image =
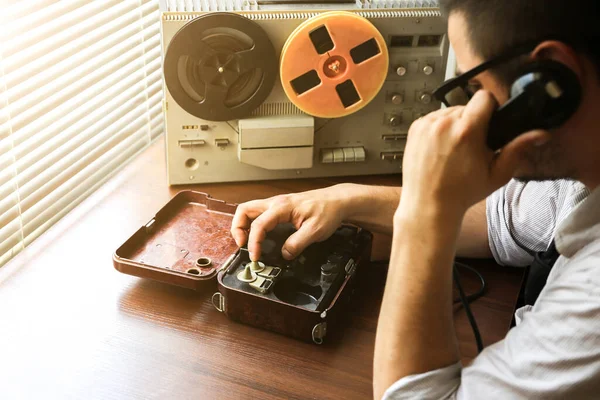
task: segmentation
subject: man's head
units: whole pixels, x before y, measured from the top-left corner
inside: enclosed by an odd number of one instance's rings
[[[541,147],[528,151],[519,167],[518,176],[525,179],[575,178],[591,186],[600,185],[600,166],[595,160],[600,159],[600,130],[596,121],[600,122],[594,112],[600,105],[600,44],[595,42],[600,40],[599,5],[596,0],[440,0],[441,5],[449,20],[449,38],[456,53],[459,71],[466,71],[485,61],[502,54],[523,43],[540,41],[533,52],[495,69],[482,73],[473,80],[472,84],[492,92],[500,104],[507,101],[511,84],[519,68],[530,59],[550,59],[560,62],[576,73],[583,88],[583,101],[575,115],[562,127],[553,132],[552,140]],[[562,40],[545,40],[549,37],[558,37]]]

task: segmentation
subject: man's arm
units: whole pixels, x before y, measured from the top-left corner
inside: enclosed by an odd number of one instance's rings
[[[436,370],[457,364],[459,357],[452,317],[452,261],[458,244],[461,226],[467,212],[471,207],[508,182],[519,157],[523,150],[548,137],[546,132],[533,132],[521,136],[505,147],[498,155],[487,149],[485,138],[489,121],[496,104],[490,93],[479,90],[466,107],[449,108],[432,113],[413,124],[409,132],[403,167],[404,184],[401,201],[394,217],[394,234],[392,254],[377,331],[374,366],[374,396],[379,399],[391,384],[405,377]]]
[[[360,226],[370,231],[387,234],[391,235],[393,230],[392,220],[399,203],[402,189],[398,187],[375,186],[363,185],[352,185],[352,200],[348,205],[347,215],[344,221],[350,223]]]
[[[288,239],[284,245],[284,257],[294,258],[310,244],[328,238],[342,222],[352,223],[372,231],[391,235],[393,230],[393,216],[398,206],[402,191],[400,187],[373,186],[352,184],[340,184],[328,188],[252,201],[239,205],[232,223],[231,232],[238,245],[242,246],[246,244],[255,258],[260,257],[260,243],[266,235],[277,223],[292,222],[299,231]],[[485,200],[467,210],[458,246],[458,255],[462,257],[483,258],[492,256],[488,242]]]
[[[456,253],[457,257],[476,258],[491,258],[492,254],[490,247],[488,232],[488,222],[486,216],[486,200],[483,200],[468,209],[463,219],[457,242]]]
[[[454,364],[460,359],[453,327],[452,300],[452,262],[460,228],[460,216],[444,215],[436,206],[425,210],[422,206],[419,214],[399,214],[395,219],[395,230],[389,271],[377,329],[376,346],[374,365],[374,398],[379,399],[390,385],[402,377],[425,372]]]
[[[348,215],[345,221],[352,223],[372,231],[391,235],[393,231],[393,216],[398,207],[402,189],[398,187],[385,187],[354,185],[353,199],[349,206]],[[461,257],[474,258],[491,258],[492,254],[489,245],[486,214],[486,201],[484,200],[469,209],[465,215],[457,244],[457,255]]]

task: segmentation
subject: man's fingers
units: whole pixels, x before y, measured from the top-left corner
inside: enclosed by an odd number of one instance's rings
[[[458,111],[456,110],[461,108],[463,107],[445,107],[447,108],[440,109],[425,115],[425,117],[430,118],[434,120],[440,117],[443,117],[454,113]]]
[[[431,112],[416,120],[412,123],[420,122],[418,123],[426,123],[430,124],[441,118],[458,112],[462,112],[463,107],[446,107],[448,108],[441,109]]]
[[[551,133],[543,130],[535,130],[519,136],[504,147],[500,152],[492,164],[490,173],[492,181],[497,187],[502,186],[512,178],[518,165],[520,160],[525,152],[529,149],[536,146],[541,146],[551,139]]]
[[[487,134],[489,123],[494,112],[497,108],[498,104],[496,100],[490,92],[482,90],[479,90],[473,97],[465,107],[462,113],[462,120],[469,124],[473,131],[483,134]]]
[[[300,226],[298,230],[287,239],[282,248],[282,254],[284,258],[290,260],[296,257],[310,245],[316,241],[320,240],[318,229],[310,222],[306,221]]]
[[[243,204],[238,207],[232,221],[231,230],[232,237],[233,237],[239,247],[245,245],[248,238],[248,231],[253,220],[263,213],[268,207],[268,202],[265,200],[255,200]]]
[[[271,208],[260,215],[251,224],[248,242],[248,250],[252,261],[256,261],[260,258],[262,241],[266,238],[267,233],[275,228],[279,223],[289,222],[290,213],[286,212],[282,209]]]

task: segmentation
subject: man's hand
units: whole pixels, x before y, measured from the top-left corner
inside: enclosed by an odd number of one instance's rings
[[[347,199],[340,184],[329,188],[316,190],[300,193],[277,196],[267,199],[251,201],[238,206],[232,224],[231,233],[239,247],[247,243],[251,258],[254,262],[259,259],[261,252],[261,242],[265,239],[268,232],[275,228],[277,224],[290,222],[296,227],[297,231],[287,239],[282,248],[282,255],[287,259],[292,259],[298,255],[310,244],[325,240],[332,235],[346,217],[346,208]]]
[[[410,129],[403,164],[403,194],[399,209],[414,211],[422,209],[424,205],[430,207],[440,207],[445,211],[465,213],[467,209],[483,199],[508,182],[513,175],[524,150],[533,145],[545,143],[549,138],[549,133],[542,131],[534,131],[520,136],[496,154],[486,147],[486,138],[489,122],[497,104],[492,95],[485,91],[478,91],[466,107],[452,107],[429,114],[413,123]]]

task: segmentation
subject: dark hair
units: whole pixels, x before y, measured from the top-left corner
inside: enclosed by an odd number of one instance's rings
[[[600,5],[598,0],[438,0],[443,12],[447,16],[456,11],[463,14],[468,25],[469,41],[474,52],[486,60],[499,55],[517,45],[551,37],[560,39],[575,49],[587,55],[596,64],[596,69],[600,75],[600,47],[597,42],[600,38]],[[494,71],[505,84],[513,80],[519,62]]]

